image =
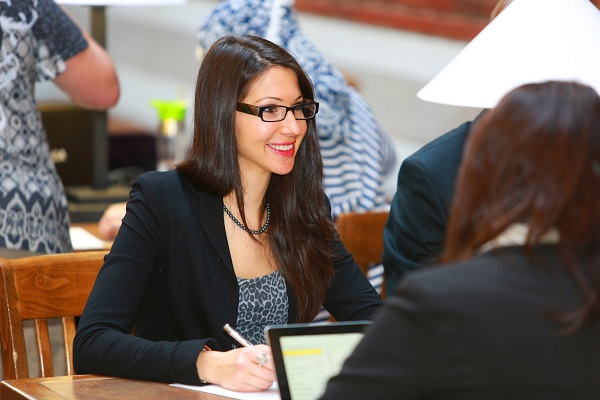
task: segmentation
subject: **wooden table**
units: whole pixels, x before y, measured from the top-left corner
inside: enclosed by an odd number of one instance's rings
[[[0,383],[0,399],[5,400],[43,399],[54,400],[74,400],[125,399],[129,400],[134,399],[154,400],[175,399],[218,400],[224,400],[224,397],[181,388],[173,387],[168,384],[95,375],[78,375],[43,378],[5,380]]]

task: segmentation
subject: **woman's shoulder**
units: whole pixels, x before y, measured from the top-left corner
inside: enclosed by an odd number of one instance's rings
[[[184,184],[181,177],[177,171],[148,171],[140,175],[134,180],[132,188],[132,194],[139,193],[148,198],[162,197],[175,200],[178,195],[182,193]]]
[[[406,274],[397,288],[402,291],[421,294],[426,298],[435,299],[439,302],[470,298],[477,299],[486,298],[491,299],[497,296],[505,297],[507,290],[513,290],[514,280],[518,280],[522,283],[542,280],[546,270],[533,263],[528,257],[522,246],[513,246],[495,249],[475,256],[469,259],[445,265],[426,267]],[[561,266],[553,262],[548,264],[555,273],[560,273]],[[551,255],[554,250],[550,249]]]
[[[151,171],[145,172],[138,176],[134,181],[134,185],[148,186],[152,187],[163,188],[181,186],[183,177],[175,170],[168,171]]]
[[[176,170],[170,170],[168,171],[152,171],[146,172],[138,176],[134,182],[132,192],[143,192],[145,196],[159,197],[165,201],[172,203],[187,202],[199,202],[203,204],[213,204],[215,201],[220,202],[220,197],[213,196],[195,187],[193,183],[183,174]]]
[[[426,297],[432,298],[433,297],[455,296],[458,294],[465,296],[472,292],[477,292],[489,282],[491,285],[503,268],[502,262],[489,254],[485,254],[463,261],[444,265],[430,266],[406,273],[400,283],[398,289],[405,291],[422,293]]]

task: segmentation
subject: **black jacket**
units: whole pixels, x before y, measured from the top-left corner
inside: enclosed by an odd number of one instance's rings
[[[555,245],[543,245],[536,249],[534,265],[520,247],[499,248],[467,261],[458,264],[428,268],[406,274],[395,293],[389,296],[363,339],[345,364],[339,377],[330,381],[324,399],[481,400],[595,400],[600,398],[600,324],[598,319],[572,335],[561,335],[557,324],[548,316],[552,312],[576,311],[582,304],[582,293],[560,261]]]
[[[442,251],[451,203],[454,195],[454,188],[464,148],[472,123],[467,122],[429,143],[403,161],[398,175],[397,190],[391,204],[389,217],[384,230],[384,244],[383,261],[385,276],[386,293],[392,293],[405,272],[418,269],[425,265],[435,264]]]
[[[134,184],[121,228],[96,282],[80,321],[74,344],[74,360],[76,373],[93,373],[157,381],[199,384],[195,360],[205,344],[215,350],[232,349],[232,340],[222,329],[225,323],[236,325],[238,305],[238,288],[225,233],[222,200],[197,190],[175,171],[146,173],[138,178]],[[339,320],[371,319],[382,301],[340,242],[335,242],[336,249],[343,256],[335,265],[335,281],[328,293],[324,304],[330,313]],[[295,296],[288,287],[289,309],[289,322],[296,322]]]

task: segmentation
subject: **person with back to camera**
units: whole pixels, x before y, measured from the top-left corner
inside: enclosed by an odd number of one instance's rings
[[[600,99],[596,90],[580,83],[551,81],[521,86],[511,92],[475,126],[468,140],[460,169],[442,261],[449,264],[408,274],[401,282],[397,292],[390,296],[363,339],[343,367],[339,376],[330,380],[324,399],[499,399],[590,400],[600,398],[600,243]]]
[[[157,381],[191,384],[214,383],[237,391],[258,391],[270,387],[275,378],[270,352],[263,335],[265,325],[311,321],[323,304],[339,321],[372,319],[382,300],[341,244],[331,218],[330,206],[322,188],[322,166],[315,121],[318,110],[310,80],[289,52],[267,40],[252,36],[226,36],[217,41],[208,51],[200,67],[195,93],[194,136],[190,155],[173,171],[144,173],[134,183],[121,228],[99,274],[80,321],[74,344],[74,365],[77,373],[93,373]],[[228,323],[255,346],[242,348],[222,329]],[[266,353],[268,362],[259,366],[255,356]]]
[[[517,70],[511,88],[541,79],[551,79],[554,75],[569,71],[573,65],[578,69],[574,75],[590,68],[585,62],[572,63],[574,52],[584,51],[599,58],[595,48],[583,47],[582,43],[599,39],[580,41],[576,37],[597,35],[587,24],[577,22],[592,17],[599,24],[598,10],[587,0],[566,0],[560,4],[555,1],[531,3],[537,8],[531,12],[522,12],[527,0],[499,0],[491,14],[491,22],[482,33],[495,26],[498,36],[494,42],[480,35],[469,43],[470,52],[463,51],[446,67],[455,66],[452,72],[437,76],[437,82],[455,82],[451,93],[443,94],[444,102],[434,98],[426,100],[445,104],[465,105],[446,101],[449,96],[460,97],[468,96],[468,89],[494,92],[488,88],[505,81],[515,68],[527,69],[527,74]],[[397,190],[390,207],[390,215],[385,227],[383,260],[385,275],[386,292],[391,294],[405,273],[438,263],[442,252],[450,208],[454,197],[456,177],[462,156],[464,145],[473,127],[485,112],[486,104],[473,104],[469,107],[484,109],[473,121],[467,122],[435,139],[404,160],[398,173]],[[483,76],[488,81],[474,83],[473,76]],[[536,36],[542,38],[530,48],[521,43],[531,44]],[[509,7],[516,9],[509,18],[504,12]],[[540,24],[545,17],[548,21],[541,29]],[[468,72],[458,70],[459,66],[468,68]],[[574,19],[567,19],[563,16],[567,13]]]
[[[398,173],[397,190],[392,200],[389,218],[384,231],[384,247],[383,260],[385,275],[386,292],[392,293],[403,275],[407,272],[438,263],[441,255],[449,211],[454,192],[454,187],[464,146],[474,121],[468,121],[435,139],[404,160]],[[490,20],[494,19],[512,0],[499,0],[492,12]]]
[[[67,202],[63,187],[50,155],[49,145],[35,98],[35,82],[51,80],[79,106],[94,109],[104,109],[113,106],[118,100],[120,92],[116,71],[109,56],[87,33],[83,32],[65,12],[51,0],[21,0],[17,1],[0,1],[0,97],[0,247],[4,248],[28,250],[34,252],[55,253],[71,251]]]

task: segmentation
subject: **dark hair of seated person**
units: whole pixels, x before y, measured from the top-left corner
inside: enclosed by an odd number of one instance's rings
[[[467,145],[451,213],[443,261],[448,262],[468,259],[473,256],[482,245],[497,236],[514,222],[526,223],[530,229],[524,246],[530,256],[543,235],[550,229],[556,229],[560,236],[558,247],[561,260],[581,290],[584,300],[580,309],[572,312],[552,313],[553,317],[563,324],[566,332],[575,332],[584,324],[600,318],[600,98],[594,89],[577,82],[552,82],[525,85],[509,93],[496,107],[486,114],[474,130]]]
[[[236,196],[242,223],[246,225],[243,189],[238,160],[235,132],[235,105],[244,98],[252,84],[268,70],[273,67],[283,67],[295,72],[304,99],[314,100],[314,93],[311,81],[300,65],[287,51],[265,39],[254,36],[230,36],[220,39],[207,53],[198,75],[195,94],[195,104],[202,105],[194,109],[194,137],[188,157],[177,169],[191,180],[197,188],[215,196],[223,197],[233,191]],[[298,151],[295,168],[286,175],[272,175],[266,194],[273,214],[281,217],[272,219],[269,226],[271,245],[276,262],[287,282],[302,301],[298,305],[299,321],[311,321],[322,307],[322,300],[333,278],[331,243],[338,237],[323,200],[323,167],[316,127],[315,118],[306,121],[307,133]],[[299,192],[304,200],[298,204]]]

